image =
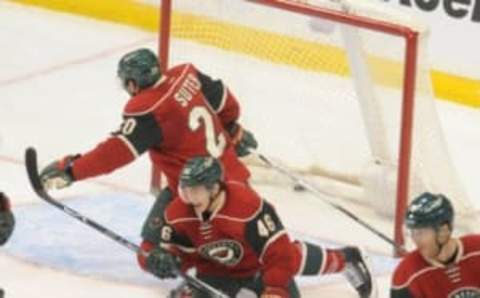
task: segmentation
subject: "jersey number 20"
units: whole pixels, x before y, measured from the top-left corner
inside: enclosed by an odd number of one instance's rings
[[[211,156],[215,158],[219,158],[222,154],[225,148],[226,144],[226,140],[225,136],[221,133],[218,134],[218,137],[215,133],[215,129],[214,124],[212,117],[207,108],[201,106],[197,106],[192,109],[189,115],[189,126],[192,131],[199,129],[202,121],[204,125],[206,144],[206,149]]]

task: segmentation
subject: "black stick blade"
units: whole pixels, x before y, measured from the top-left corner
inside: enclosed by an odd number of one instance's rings
[[[31,147],[30,147],[26,149],[25,156],[25,160],[27,173],[31,184],[34,190],[39,196],[43,197],[45,191],[42,183],[41,182],[38,171],[37,158],[37,154],[35,149]]]

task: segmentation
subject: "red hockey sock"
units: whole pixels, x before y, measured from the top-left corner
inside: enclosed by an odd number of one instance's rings
[[[298,264],[298,269],[297,274],[310,276],[342,272],[344,270],[346,261],[342,250],[336,249],[326,249],[313,243],[295,241],[295,244],[297,248],[298,256],[297,260]]]
[[[337,249],[331,250],[333,249],[327,249],[326,252],[326,261],[325,259],[326,264],[324,264],[324,268],[325,268],[321,274],[334,273],[338,273],[342,271],[345,267],[345,257],[342,251]]]
[[[143,240],[140,247],[143,251],[147,252],[151,251],[154,247],[155,246],[153,243],[146,240]],[[145,255],[139,253],[138,255],[137,253],[137,261],[140,267],[144,270],[146,270],[146,259]]]

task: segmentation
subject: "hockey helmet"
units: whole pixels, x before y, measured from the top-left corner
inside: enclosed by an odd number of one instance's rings
[[[410,229],[430,227],[436,228],[444,224],[448,224],[452,227],[454,216],[454,209],[449,199],[445,196],[441,194],[433,194],[429,192],[424,192],[413,200],[408,207],[405,218],[406,226]]]
[[[161,76],[159,63],[156,55],[151,50],[144,48],[127,53],[123,56],[119,62],[117,72],[118,77],[121,79],[123,87],[126,88],[128,81],[134,81],[139,88],[142,89],[152,86]]]
[[[212,157],[208,156],[202,156],[193,158],[187,161],[182,170],[180,175],[179,184],[180,188],[195,186],[200,185],[204,185],[210,189],[215,183],[223,181],[223,171],[221,163],[216,159]]]

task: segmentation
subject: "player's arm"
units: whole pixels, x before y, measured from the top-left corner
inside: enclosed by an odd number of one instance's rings
[[[180,269],[184,272],[190,268],[195,266],[198,259],[198,254],[196,253],[196,249],[190,239],[185,235],[175,229],[173,225],[164,224],[164,226],[160,229],[161,233],[161,242],[164,247],[167,247],[170,252],[179,257],[180,261]]]
[[[391,285],[390,296],[392,298],[416,298],[416,297],[413,293],[412,289],[410,289],[410,284],[408,283],[409,277],[405,272],[407,271],[402,268],[400,268],[402,264],[402,262],[396,269],[394,272],[392,279]]]
[[[391,291],[390,297],[393,298],[415,298],[410,292],[408,288],[402,288],[396,289],[392,288]]]
[[[106,174],[131,162],[150,148],[160,144],[162,140],[162,132],[153,114],[149,113],[138,116],[126,116],[121,124],[120,129],[98,145],[92,150],[82,155],[70,155],[62,159],[52,163],[43,169],[40,176],[44,184],[48,187],[62,188],[68,186],[74,181],[81,180],[103,174]]]
[[[159,228],[161,241],[156,243],[157,239],[143,239],[141,246],[142,250],[149,253],[148,257],[138,253],[137,259],[140,266],[145,270],[160,278],[175,277],[177,270],[185,271],[195,265],[196,256],[195,251],[196,251],[191,242],[188,238],[177,232],[173,226],[165,223],[165,220],[161,227]]]
[[[238,101],[231,91],[227,88],[221,80],[214,80],[209,76],[199,71],[198,72],[198,78],[201,84],[201,90],[203,94],[209,103],[212,108],[217,114],[221,120],[222,124],[226,127],[230,126],[233,123],[237,122],[240,114],[240,107]]]
[[[257,148],[258,145],[256,140],[251,132],[245,129],[237,122],[240,114],[240,106],[237,99],[221,80],[214,80],[209,76],[198,71],[198,75],[201,85],[201,91],[209,103],[212,108],[218,115],[226,131],[230,134],[232,141],[239,156],[245,156],[249,154],[249,148]]]
[[[162,132],[153,114],[148,113],[138,116],[125,116],[119,129],[113,133],[107,140],[101,143],[94,149],[81,156],[79,159],[75,160],[72,166],[72,173],[76,181],[87,178],[109,173],[131,162],[152,147],[160,144],[162,140]]]
[[[295,274],[294,255],[292,252],[293,246],[281,222],[272,205],[264,200],[261,210],[253,220],[249,221],[246,228],[246,236],[247,240],[258,256],[260,261],[263,265],[262,272],[262,278],[265,285],[266,289],[272,293],[280,293],[286,295],[289,282],[292,280]]]

